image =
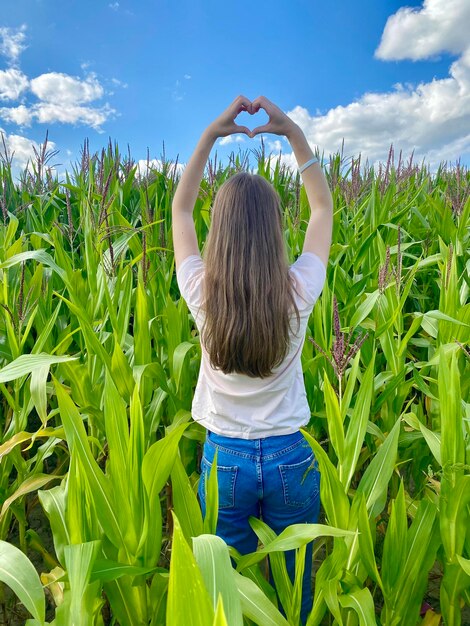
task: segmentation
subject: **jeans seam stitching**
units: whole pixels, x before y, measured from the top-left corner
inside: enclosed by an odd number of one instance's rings
[[[246,453],[231,449],[214,442],[207,440],[206,444],[207,443],[212,447],[218,449],[223,452],[246,459],[254,460],[258,458],[258,454],[252,454]],[[266,455],[262,455],[261,458],[266,461],[278,458],[297,448],[303,443],[304,439],[301,439],[296,442],[281,450]]]

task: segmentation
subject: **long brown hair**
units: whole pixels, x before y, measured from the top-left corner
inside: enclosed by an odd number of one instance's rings
[[[209,355],[212,368],[221,370],[226,374],[233,372],[263,378],[273,374],[272,369],[281,364],[289,349],[289,323],[293,308],[299,324],[299,312],[294,300],[293,287],[288,274],[288,260],[282,229],[282,220],[279,196],[270,183],[261,176],[242,172],[227,179],[217,192],[212,211],[212,221],[204,251],[205,270],[204,299],[205,323],[200,337]]]

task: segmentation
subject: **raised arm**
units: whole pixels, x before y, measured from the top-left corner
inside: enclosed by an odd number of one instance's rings
[[[303,249],[304,252],[312,252],[321,258],[325,266],[327,266],[332,237],[333,217],[333,199],[326,178],[318,162],[307,167],[301,174],[307,196],[311,210],[311,214],[305,237]],[[253,130],[252,136],[262,133],[272,133],[286,136],[292,148],[299,167],[305,164],[314,157],[313,153],[300,127],[281,110],[264,96],[260,96],[252,102],[252,109],[254,113],[261,108],[265,110],[269,117],[268,123]]]
[[[193,254],[200,255],[193,218],[193,213],[205,167],[212,148],[217,139],[234,133],[244,133],[251,136],[250,130],[246,127],[235,124],[234,120],[241,111],[250,111],[251,104],[249,100],[243,96],[239,96],[232,103],[215,121],[210,124],[202,134],[195,149],[180,178],[174,197],[172,205],[172,221],[173,239],[176,267],[178,268],[184,259]]]

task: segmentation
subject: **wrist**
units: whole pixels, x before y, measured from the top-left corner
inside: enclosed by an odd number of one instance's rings
[[[303,132],[299,126],[294,122],[293,121],[291,126],[288,130],[285,135],[288,140],[299,138],[304,136]]]
[[[201,136],[201,140],[208,142],[215,143],[215,142],[219,137],[219,135],[217,131],[211,123],[203,132]]]

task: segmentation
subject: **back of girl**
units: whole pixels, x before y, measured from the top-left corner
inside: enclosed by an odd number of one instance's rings
[[[263,96],[251,101],[241,95],[204,132],[180,180],[173,202],[173,236],[178,285],[200,332],[202,355],[200,371],[192,405],[192,417],[207,429],[201,464],[201,475],[198,492],[203,514],[206,506],[205,485],[216,451],[219,498],[217,534],[243,554],[256,551],[258,540],[248,521],[250,515],[260,518],[278,534],[293,523],[315,523],[318,519],[320,474],[310,447],[299,430],[310,418],[300,359],[308,320],[325,282],[333,219],[332,198],[325,177],[300,128],[276,106]],[[261,133],[273,133],[287,137],[295,154],[312,211],[302,253],[294,264],[289,267],[283,232],[280,199],[271,184],[260,176],[243,172],[230,177],[218,190],[212,211],[212,221],[202,258],[199,250],[192,214],[207,160],[216,139],[241,131],[251,137]],[[305,623],[312,606],[312,543],[307,548],[303,585],[301,621]],[[251,131],[233,121],[240,112],[257,113],[261,107],[269,116],[268,123]],[[294,577],[294,550],[286,553],[287,568],[292,581]]]

